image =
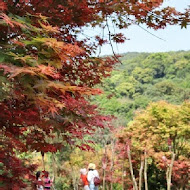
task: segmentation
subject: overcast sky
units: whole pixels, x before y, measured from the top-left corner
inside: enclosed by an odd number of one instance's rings
[[[190,26],[187,26],[187,29],[183,28],[182,30],[179,26],[168,26],[166,29],[162,30],[155,31],[150,29],[147,29],[146,26],[142,26],[153,34],[165,40],[161,40],[154,36],[150,34],[138,26],[132,26],[127,29],[121,31],[126,37],[130,39],[131,40],[127,40],[124,44],[118,45],[114,45],[114,50],[116,53],[137,52],[162,52],[171,51],[186,50],[190,50]],[[184,9],[188,5],[190,5],[190,0],[166,0],[165,6],[169,6],[176,7],[176,9],[180,11]],[[107,45],[102,48],[101,53],[103,55],[108,55],[112,54],[112,50],[110,46],[111,45]],[[89,30],[88,34],[92,33]],[[98,33],[98,29],[96,32]]]

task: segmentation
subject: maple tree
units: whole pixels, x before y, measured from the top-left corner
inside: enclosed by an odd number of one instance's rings
[[[0,100],[0,128],[1,136],[0,141],[3,145],[1,148],[1,161],[2,171],[0,178],[3,183],[3,188],[12,189],[19,189],[27,186],[27,180],[33,180],[32,176],[35,165],[30,166],[18,159],[18,154],[22,152],[32,151],[47,152],[55,152],[67,143],[72,145],[76,144],[76,139],[83,139],[84,134],[92,134],[96,129],[96,127],[105,127],[104,123],[110,119],[99,114],[95,105],[91,105],[88,99],[91,95],[99,94],[100,90],[92,88],[96,85],[100,83],[103,78],[109,76],[114,64],[118,62],[117,57],[107,57],[102,58],[93,56],[97,47],[108,41],[96,36],[95,41],[91,43],[88,39],[80,40],[79,35],[83,26],[92,26],[109,27],[108,23],[110,19],[118,28],[125,28],[134,23],[145,23],[150,27],[156,29],[163,28],[168,24],[180,24],[183,28],[189,21],[188,8],[185,13],[180,13],[171,8],[156,9],[164,2],[161,0],[127,1],[95,1],[73,0],[75,1],[45,0],[41,1],[37,0],[15,0],[0,0],[0,39],[1,43],[0,47],[1,51],[0,68],[1,84],[3,88],[1,90],[3,95]],[[118,43],[124,42],[125,38],[121,33],[117,34],[110,34],[110,39]],[[87,143],[83,142],[77,145],[83,150],[91,149]],[[30,176],[26,180],[26,175]]]
[[[135,185],[137,179],[141,185],[140,177],[141,167],[141,161],[143,160],[144,167],[141,169],[145,171],[144,174],[144,178],[147,174],[146,168],[147,166],[147,171],[150,166],[154,165],[158,168],[166,171],[167,188],[168,190],[171,188],[171,184],[176,187],[188,187],[188,182],[189,178],[188,174],[189,166],[189,153],[189,123],[190,119],[189,110],[190,106],[189,101],[185,102],[181,105],[172,105],[162,101],[155,103],[151,103],[147,108],[147,109],[138,113],[132,122],[130,122],[127,128],[123,130],[123,132],[118,134],[119,143],[125,147],[127,147],[126,152],[128,153],[129,163],[131,162],[132,168],[136,174],[136,176],[132,175],[131,178],[135,177],[133,180]],[[148,189],[148,184],[145,183],[145,189]],[[183,179],[179,182],[179,176]],[[145,177],[144,182],[149,181]],[[152,177],[150,173],[148,177]],[[130,156],[130,151],[131,153],[131,159]],[[137,184],[135,188],[137,189]]]

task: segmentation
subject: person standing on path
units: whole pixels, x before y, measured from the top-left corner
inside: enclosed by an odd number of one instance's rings
[[[88,167],[88,171],[89,169],[87,177],[89,184],[89,186],[90,190],[98,190],[98,186],[95,186],[94,182],[94,178],[97,177],[99,178],[99,174],[97,170],[96,169],[96,165],[92,163],[90,163]]]
[[[89,183],[87,179],[87,171],[85,167],[84,169],[82,169],[80,170],[81,176],[80,177],[82,181],[83,187],[84,190],[90,190],[89,187]]]
[[[51,189],[53,188],[51,188],[53,184],[53,180],[51,180],[49,176],[49,172],[45,171],[44,174],[44,190]]]
[[[37,180],[36,184],[37,182],[36,189],[39,190],[44,190],[43,185],[42,176],[40,171],[39,170],[36,174],[36,182]]]

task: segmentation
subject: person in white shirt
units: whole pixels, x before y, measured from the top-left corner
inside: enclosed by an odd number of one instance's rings
[[[88,171],[89,169],[87,177],[89,184],[89,186],[90,190],[98,190],[98,186],[95,186],[94,182],[94,178],[97,177],[99,178],[99,174],[97,170],[96,169],[96,165],[92,163],[90,163],[88,167]]]
[[[39,170],[36,174],[37,185],[36,186],[36,190],[44,190],[43,186],[43,182],[41,178],[42,176],[40,171]]]

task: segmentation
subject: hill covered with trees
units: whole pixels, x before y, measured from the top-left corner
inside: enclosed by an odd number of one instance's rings
[[[128,53],[123,55],[121,59],[122,64],[118,65],[112,73],[111,77],[105,79],[101,87],[105,93],[95,99],[95,100],[102,109],[102,113],[103,112],[107,114],[112,114],[116,116],[120,119],[121,124],[125,125],[131,120],[134,115],[135,111],[146,108],[149,103],[158,101],[163,100],[173,104],[180,104],[185,100],[189,99],[190,95],[190,51],[181,51],[177,52],[157,53]]]

